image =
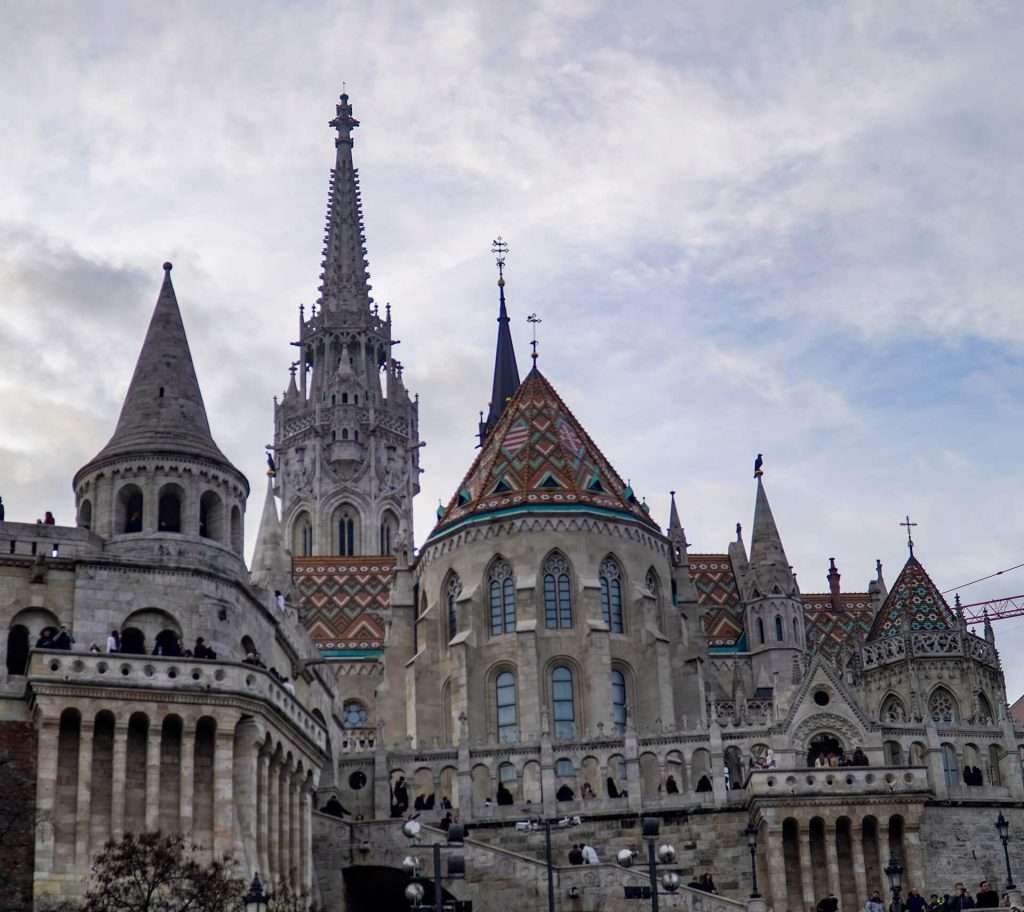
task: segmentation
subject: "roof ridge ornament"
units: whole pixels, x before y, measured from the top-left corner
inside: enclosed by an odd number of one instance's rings
[[[531,340],[532,352],[531,356],[535,369],[538,357],[537,346],[538,346],[537,333],[537,328],[538,324],[543,323],[542,319],[538,317],[536,313],[532,313],[527,316],[527,322],[531,324],[532,328],[532,342]]]
[[[905,522],[899,524],[901,527],[905,527],[907,532],[907,536],[909,555],[912,559],[914,556],[914,543],[912,539],[912,527],[916,527],[919,523],[912,522],[908,514],[906,517]]]

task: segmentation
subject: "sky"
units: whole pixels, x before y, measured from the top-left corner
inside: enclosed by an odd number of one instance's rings
[[[169,260],[216,442],[253,483],[247,537],[251,549],[261,507],[264,445],[272,438],[272,397],[286,389],[299,303],[315,302],[337,96],[345,84],[361,126],[356,134],[374,298],[391,304],[408,388],[419,394],[425,475],[416,507],[416,541],[427,537],[439,497],[447,501],[473,457],[477,416],[489,398],[497,303],[491,241],[500,232],[509,242],[507,299],[522,373],[528,368],[530,312],[540,314],[540,366],[617,469],[667,524],[668,492],[674,489],[693,552],[721,552],[754,511],[753,456],[763,452],[770,501],[803,591],[824,591],[829,557],[836,557],[846,589],[863,592],[879,558],[891,584],[907,556],[903,516],[912,515],[917,554],[942,590],[1024,562],[1024,394],[1022,305],[1024,6],[1012,3],[708,2],[604,4],[577,0],[507,3],[166,2],[157,4],[7,0],[0,35],[0,487],[8,519],[31,522],[46,510],[73,522],[72,476],[110,437],[161,282],[161,262]],[[996,625],[1011,700],[1024,691],[1024,669],[1007,660],[1024,645],[1024,618]],[[1024,569],[961,590],[965,602],[1024,593]]]

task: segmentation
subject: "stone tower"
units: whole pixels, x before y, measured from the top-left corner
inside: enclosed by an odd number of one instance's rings
[[[300,306],[298,361],[292,366],[290,384],[275,410],[274,450],[278,469],[275,493],[280,497],[284,546],[295,557],[319,555],[388,555],[411,551],[413,520],[412,499],[419,489],[418,405],[404,387],[401,363],[394,358],[390,304],[382,318],[370,294],[358,173],[353,164],[353,129],[358,126],[346,93],[341,95],[331,126],[336,129],[336,160],[330,183],[319,298],[308,318]]]

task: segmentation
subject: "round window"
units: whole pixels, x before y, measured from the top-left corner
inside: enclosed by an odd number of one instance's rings
[[[358,770],[350,774],[348,782],[350,787],[354,790],[360,790],[366,786],[367,778],[365,773]]]
[[[814,693],[813,699],[815,703],[820,706],[827,706],[830,702],[830,695],[825,690],[819,690]]]

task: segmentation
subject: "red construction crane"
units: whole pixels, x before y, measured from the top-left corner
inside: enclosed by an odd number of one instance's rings
[[[965,619],[968,624],[982,623],[986,612],[990,621],[1006,619],[1024,616],[1024,594],[1007,597],[987,600],[961,605]]]

